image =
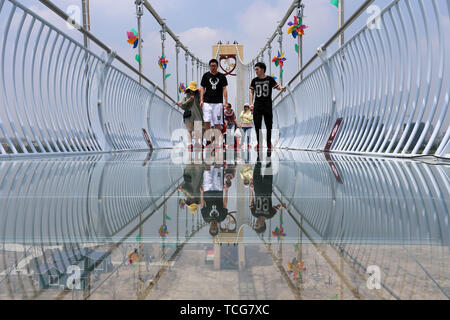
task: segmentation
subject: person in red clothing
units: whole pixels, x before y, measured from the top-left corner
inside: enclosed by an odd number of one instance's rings
[[[231,103],[230,105],[229,103],[224,112],[224,117],[225,123],[227,127],[227,131],[226,132],[231,134],[231,136],[234,136],[234,133],[237,127],[238,127],[234,110],[232,108]],[[225,135],[225,140],[223,141],[227,142],[226,137]],[[235,141],[234,140],[233,145],[235,145]],[[232,147],[234,146],[229,146]]]

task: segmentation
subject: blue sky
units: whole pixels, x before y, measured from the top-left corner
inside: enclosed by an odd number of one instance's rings
[[[220,40],[232,42],[236,40],[244,45],[244,62],[250,61],[260,50],[274,31],[278,21],[283,17],[293,0],[216,0],[212,1],[196,0],[187,1],[173,0],[155,0],[150,2],[167,24],[188,48],[205,61],[211,58],[211,46]],[[121,56],[137,66],[134,58],[137,52],[126,43],[126,31],[136,27],[136,21],[134,0],[91,0],[91,19],[92,33],[117,52]],[[309,27],[304,38],[304,50],[305,62],[315,53],[316,49],[334,33],[337,27],[337,9],[330,4],[330,0],[304,0],[305,8],[305,22]],[[143,59],[144,73],[160,85],[162,84],[161,72],[156,61],[161,52],[159,26],[150,14],[146,10],[143,19],[143,32],[144,44]],[[286,33],[288,27],[284,27],[284,50],[288,59],[283,77],[288,80],[295,74],[297,66],[296,54],[294,48],[295,40]],[[169,92],[172,96],[176,95],[175,66],[175,50],[173,41],[169,38],[166,42],[166,55],[169,60],[168,72],[173,75],[168,81]],[[65,27],[61,19],[47,9],[36,0],[20,1],[58,26]],[[348,17],[362,4],[363,0],[346,0],[346,17]],[[80,6],[81,0],[54,0],[55,4],[65,11],[72,5]],[[366,14],[347,32],[351,34],[365,23],[370,14]],[[390,0],[377,0],[376,4],[383,8]],[[76,31],[66,31],[74,37],[80,38]],[[275,48],[279,45],[275,42],[271,45]],[[233,102],[234,93],[230,94]]]

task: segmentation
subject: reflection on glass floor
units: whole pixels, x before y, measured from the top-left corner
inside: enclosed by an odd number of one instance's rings
[[[163,150],[151,154],[139,153],[36,160],[0,161],[0,299],[337,299],[448,299],[450,294],[449,253],[449,166],[408,160],[383,159],[301,152],[278,152],[258,160],[256,153],[216,154],[214,159],[198,154],[183,154],[176,150]]]

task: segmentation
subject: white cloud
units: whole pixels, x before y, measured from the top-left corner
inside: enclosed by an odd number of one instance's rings
[[[254,57],[266,43],[268,38],[272,35],[278,22],[284,15],[289,5],[286,5],[286,1],[275,3],[271,2],[269,3],[263,0],[258,0],[254,2],[242,12],[237,14],[237,19],[240,30],[242,32],[240,41],[245,45],[245,61],[248,61]]]
[[[232,33],[226,30],[215,29],[208,27],[197,27],[185,31],[179,35],[181,41],[195,54],[205,61],[210,59],[212,55],[212,46],[220,40],[223,39],[229,39],[232,37]]]

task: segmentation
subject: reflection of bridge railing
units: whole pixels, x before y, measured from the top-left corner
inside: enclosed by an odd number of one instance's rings
[[[280,129],[280,146],[286,148],[314,150],[323,150],[338,118],[343,120],[331,150],[341,152],[393,155],[426,155],[447,156],[450,151],[450,115],[448,111],[450,88],[448,77],[450,52],[445,40],[445,31],[449,26],[449,6],[447,1],[410,1],[394,0],[381,14],[370,27],[365,26],[334,54],[326,52],[329,41],[313,59],[320,57],[323,63],[313,71],[303,70],[289,82],[288,93],[278,100],[274,112],[275,126]],[[308,75],[294,86],[301,74]]]
[[[4,188],[0,193],[0,202],[2,209],[0,217],[0,238],[2,243],[38,245],[60,245],[64,243],[95,243],[110,240],[121,236],[121,232],[144,211],[157,207],[163,195],[176,186],[182,174],[182,168],[172,167],[167,164],[166,158],[154,159],[143,166],[145,154],[121,154],[113,156],[93,156],[89,159],[75,159],[71,161],[21,162],[6,162],[0,168]],[[158,157],[167,156],[170,153],[157,153]]]
[[[142,130],[146,128],[155,147],[170,147],[170,132],[182,126],[182,116],[172,100],[147,78],[143,77],[149,84],[144,87],[111,64],[117,60],[132,73],[138,72],[98,40],[89,34],[95,44],[99,45],[103,53],[100,57],[77,41],[14,0],[1,0],[0,5],[0,24],[2,36],[0,43],[0,157],[7,154],[44,154],[77,153],[141,149],[148,149]]]
[[[165,207],[168,200],[174,203],[177,199],[173,197],[182,176],[182,167],[173,167],[167,162],[170,152],[160,151],[151,157],[144,154],[117,154],[113,156],[95,155],[85,158],[73,158],[68,161],[54,160],[43,162],[5,162],[0,169],[0,176],[4,178],[0,195],[0,201],[2,209],[0,217],[0,245],[4,253],[0,264],[5,271],[0,278],[1,292],[6,288],[13,300],[17,292],[11,286],[11,282],[18,282],[24,296],[40,297],[45,290],[34,287],[40,275],[36,273],[40,266],[53,265],[56,258],[59,270],[65,270],[72,264],[78,265],[80,261],[74,260],[81,252],[102,247],[109,246],[110,250],[98,254],[105,254],[96,262],[100,264],[106,261],[113,251],[127,242],[135,243],[134,235],[138,232],[143,232],[140,228]],[[94,267],[83,269],[82,278],[88,283]],[[71,291],[63,290],[57,298],[62,298]],[[7,261],[13,257],[14,265]]]
[[[276,198],[287,206],[284,226],[288,234],[295,234],[296,228],[300,228],[303,235],[301,242],[313,245],[356,298],[362,298],[356,284],[361,280],[366,282],[368,266],[375,265],[381,268],[383,276],[381,283],[383,290],[374,292],[380,299],[410,299],[414,294],[426,300],[432,297],[449,298],[444,282],[446,267],[430,257],[445,257],[449,251],[448,201],[450,188],[445,167],[429,165],[415,162],[380,159],[365,159],[342,155],[334,155],[327,159],[320,154],[302,153],[294,153],[294,162],[282,165],[274,182],[274,193]],[[342,268],[329,257],[336,256],[354,271],[359,280],[355,282],[345,275]],[[417,275],[423,275],[430,287],[424,291],[422,282],[417,280]]]
[[[337,243],[406,244],[431,244],[449,246],[449,203],[445,200],[450,198],[449,192],[450,187],[444,167],[427,165],[414,162],[405,163],[397,161],[378,159],[367,160],[348,156],[335,156],[328,162],[321,154],[295,153],[296,161],[281,166],[274,182],[288,204],[303,214],[302,218],[314,227],[314,233],[321,241]],[[343,183],[337,180],[336,173]],[[335,173],[330,165],[335,167]]]

